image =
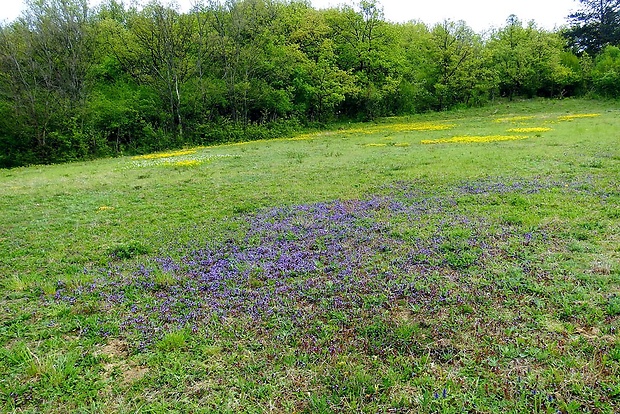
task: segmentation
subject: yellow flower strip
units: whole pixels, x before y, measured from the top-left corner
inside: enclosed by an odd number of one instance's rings
[[[203,162],[196,160],[180,160],[182,161],[178,161],[170,163],[166,163],[163,165],[170,166],[189,167],[193,166],[197,166],[201,164]]]
[[[505,122],[516,122],[529,120],[534,119],[534,116],[514,116],[516,117],[499,118],[494,120],[494,122],[500,123]]]
[[[264,139],[256,140],[244,141],[222,144],[212,145],[204,147],[205,149],[220,148],[249,145],[247,144],[262,143],[280,142],[291,141],[300,141],[311,140],[313,139],[336,134],[336,131],[327,131],[325,132],[318,132],[298,135],[293,137],[279,138]]]
[[[310,140],[323,137],[342,134],[370,134],[384,132],[402,132],[425,131],[439,131],[453,129],[457,125],[451,124],[445,124],[421,122],[417,123],[406,123],[394,124],[376,125],[365,128],[356,128],[328,131],[324,131],[297,135],[297,136],[285,138],[276,138],[260,140],[245,141],[201,147],[206,149],[232,147],[237,146],[242,146],[255,143],[277,142],[286,141],[297,141]]]
[[[423,131],[438,131],[451,129],[455,127],[455,125],[451,124],[425,123],[415,123],[407,124],[403,123],[401,124],[386,125],[377,132],[385,130],[392,132],[400,132]]]
[[[507,132],[520,133],[526,133],[543,132],[547,132],[553,129],[546,127],[526,127],[524,128],[512,128],[507,130]]]
[[[264,140],[246,141],[224,144],[206,146],[172,152],[148,154],[132,157],[133,160],[151,160],[163,158],[168,158],[194,154],[197,150],[238,146],[261,142],[260,143],[282,141],[297,141],[310,140],[327,136],[342,134],[369,134],[385,132],[394,132],[433,131],[439,131],[448,130],[454,128],[455,124],[423,122],[415,123],[401,123],[378,125],[370,126],[366,128],[354,128],[335,131],[324,131],[297,135],[293,137],[268,139]]]
[[[135,156],[131,158],[134,160],[147,160],[152,159],[167,158],[186,155],[194,154],[199,148],[195,148],[195,149],[175,151],[173,152],[158,153]]]
[[[399,124],[390,124],[370,126],[365,128],[354,128],[341,131],[342,133],[353,134],[369,134],[385,132],[392,132],[396,133],[420,131],[439,131],[451,129],[456,126],[452,124],[424,123],[401,123]]]
[[[502,135],[491,135],[489,136],[456,136],[448,139],[428,140],[422,140],[421,143],[424,144],[431,144],[454,143],[481,143],[501,141],[520,140],[529,138],[529,136]]]
[[[190,167],[197,166],[211,161],[215,159],[234,157],[233,155],[228,154],[220,155],[216,155],[205,152],[198,152],[191,154],[177,157],[173,157],[132,161],[132,167],[156,167],[154,166]]]
[[[574,114],[570,115],[560,116],[557,118],[561,121],[570,121],[575,119],[584,118],[591,118],[601,116],[601,114],[597,114],[591,113],[593,114]]]

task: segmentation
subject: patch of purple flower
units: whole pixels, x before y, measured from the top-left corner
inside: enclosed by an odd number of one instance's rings
[[[467,182],[457,187],[457,191],[464,194],[505,194],[509,193],[532,194],[545,190],[554,189],[562,189],[587,188],[592,184],[590,176],[579,182],[542,179],[521,180],[505,178],[501,179],[485,178]]]
[[[544,238],[545,234],[499,226],[484,218],[463,215],[453,197],[465,194],[504,193],[510,192],[527,193],[544,190],[554,185],[535,182],[494,182],[489,180],[463,184],[451,195],[424,197],[414,186],[398,183],[394,185],[392,194],[361,200],[348,200],[274,208],[240,218],[246,231],[242,237],[192,250],[178,259],[166,256],[157,257],[129,272],[106,270],[87,286],[72,290],[60,285],[55,299],[71,304],[94,297],[122,318],[121,331],[128,335],[138,335],[144,347],[170,330],[193,329],[229,317],[251,318],[258,324],[265,324],[274,319],[289,321],[292,327],[302,332],[330,312],[341,311],[344,325],[352,325],[354,320],[389,309],[397,302],[432,310],[449,301],[464,302],[461,296],[452,294],[435,281],[456,280],[466,292],[472,272],[491,260],[511,260],[506,250],[511,244],[528,245]]]

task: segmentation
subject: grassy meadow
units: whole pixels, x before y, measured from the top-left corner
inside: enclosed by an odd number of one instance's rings
[[[0,170],[0,411],[9,413],[330,412],[612,413],[620,411],[620,113],[618,103],[587,100],[502,102],[483,108],[386,119],[370,124],[353,124],[288,138],[59,165]]]

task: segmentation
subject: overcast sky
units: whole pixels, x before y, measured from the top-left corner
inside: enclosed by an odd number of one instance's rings
[[[388,20],[399,22],[414,20],[420,20],[432,25],[445,19],[458,20],[465,20],[477,33],[493,27],[503,26],[508,16],[515,13],[524,23],[534,19],[541,26],[551,30],[566,23],[566,16],[573,10],[578,8],[578,0],[429,0],[383,0],[379,3],[383,5],[385,15]],[[0,0],[0,20],[14,20],[24,8],[22,0]],[[316,8],[324,8],[345,3],[352,4],[350,0],[310,0]],[[193,0],[176,0],[183,11],[187,10]],[[98,3],[102,0],[90,0],[92,4]]]

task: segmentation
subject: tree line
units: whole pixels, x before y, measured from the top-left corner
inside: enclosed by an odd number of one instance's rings
[[[481,105],[498,98],[598,95],[620,97],[619,1],[582,0],[582,11],[570,16],[571,27],[551,32],[510,15],[504,26],[479,35],[462,21],[445,21],[430,27],[422,22],[394,23],[385,20],[380,4],[372,0],[363,0],[356,5],[317,11],[305,0],[201,0],[186,14],[156,0],[139,9],[111,0],[90,9],[87,0],[27,0],[27,9],[20,18],[0,26],[0,168],[158,150],[192,144],[208,144],[286,135],[299,128],[344,119],[368,120],[381,116]]]

